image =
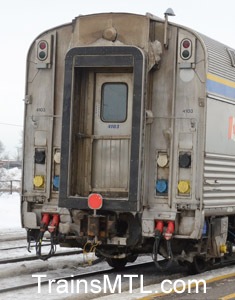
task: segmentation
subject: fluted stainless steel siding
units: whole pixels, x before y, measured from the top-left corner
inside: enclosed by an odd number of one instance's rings
[[[204,174],[203,197],[204,206],[206,210],[206,208],[218,207],[235,206],[235,157],[215,154],[211,154],[207,153],[205,158],[204,165]]]
[[[130,138],[122,139],[120,136],[120,139],[112,140],[114,139],[101,139],[94,140],[93,145],[93,158],[92,181],[92,186],[93,190],[99,191],[103,189],[111,191],[128,191],[129,185],[130,149]]]
[[[228,48],[231,49],[231,47],[225,45],[206,36],[205,35],[199,34],[200,36],[203,40],[206,46],[208,53],[208,72],[212,74],[216,75],[231,81],[235,81],[235,68],[232,66],[230,57],[227,50]]]

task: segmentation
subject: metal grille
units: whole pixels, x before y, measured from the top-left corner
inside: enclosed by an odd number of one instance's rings
[[[233,157],[223,155],[211,154],[207,153],[205,158],[204,165],[204,176],[203,199],[205,208],[221,207],[219,208],[230,206],[235,206],[235,158]]]
[[[221,43],[201,34],[199,34],[200,36],[203,40],[206,46],[208,53],[208,69],[209,73],[213,74],[231,81],[235,81],[235,69],[231,62],[231,56],[228,51],[228,48],[232,53],[232,57],[235,58],[235,54],[234,50]]]

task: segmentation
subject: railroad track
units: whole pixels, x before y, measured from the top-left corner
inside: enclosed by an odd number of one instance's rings
[[[24,245],[20,246],[18,246],[10,247],[0,248],[0,251],[14,250],[19,249],[28,249],[28,246]],[[51,246],[51,244],[47,243],[49,244],[43,244],[43,247],[47,246]],[[36,247],[35,245],[31,245],[30,247],[31,248],[29,249],[34,248]]]
[[[149,273],[154,275],[144,281],[144,286],[146,285],[158,283],[162,281],[166,278],[172,280],[182,278],[188,274],[185,268],[181,267],[176,263],[174,263],[171,269],[165,272],[160,273],[156,271],[155,266],[153,261],[147,262],[135,263],[128,265],[121,271],[117,271],[110,267],[106,267],[105,269],[92,271],[87,271],[81,272],[77,274],[69,275],[59,277],[43,279],[42,277],[40,283],[41,287],[45,286],[49,281],[57,282],[60,280],[70,281],[71,280],[79,280],[84,279],[89,280],[89,278],[96,278],[101,275],[112,274],[112,275],[119,274],[131,274],[135,273],[140,275],[145,269],[151,268]],[[38,287],[38,282],[25,283],[25,284],[8,287],[0,289],[0,294],[17,291],[23,289]],[[216,265],[213,269],[217,269],[229,264],[228,262],[225,264],[220,264]],[[104,259],[97,258],[92,264],[97,264]]]
[[[0,264],[14,263],[19,262],[28,261],[37,260],[39,259],[38,256],[21,256],[23,257],[18,257],[14,258],[4,259],[0,260]],[[73,251],[59,252],[54,254],[53,257],[66,256],[71,255],[82,254],[83,252],[83,250],[78,250],[80,251]]]
[[[19,249],[27,249],[27,247],[25,246],[15,246],[15,247],[1,248],[0,247],[0,251],[14,250]]]
[[[174,263],[171,269],[166,272],[158,273],[155,268],[154,264],[155,263],[151,261],[149,262],[134,263],[126,266],[123,270],[118,272],[114,269],[110,267],[106,267],[105,269],[92,271],[87,271],[81,272],[77,274],[58,277],[53,278],[41,279],[40,283],[42,287],[48,284],[49,280],[54,282],[58,282],[60,280],[67,280],[65,281],[84,279],[95,278],[100,275],[113,274],[113,275],[118,274],[130,274],[130,273],[141,274],[145,269],[153,267],[149,273],[153,274],[152,278],[147,280],[143,285],[147,285],[160,282],[166,278],[171,279],[171,280],[180,278],[183,276],[187,275],[186,269],[177,265],[179,264]],[[38,282],[30,282],[24,284],[0,289],[0,294],[17,291],[23,289],[38,287]],[[78,254],[82,254],[82,251],[70,251],[70,252],[59,253],[55,256]],[[222,264],[218,264],[213,267],[209,269],[217,269],[225,266],[231,264],[231,262],[225,262]],[[103,259],[99,258],[93,261],[92,265],[100,263]],[[133,272],[128,273],[129,271]],[[31,256],[28,260],[30,260]]]

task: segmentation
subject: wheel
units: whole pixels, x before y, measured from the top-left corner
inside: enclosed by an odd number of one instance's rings
[[[110,266],[118,270],[120,270],[124,268],[127,263],[127,259],[126,258],[118,259],[110,258],[106,258],[106,260],[109,265]]]
[[[194,256],[193,262],[188,264],[188,270],[191,275],[198,274],[206,271],[208,266],[208,264],[206,260],[203,257],[197,256],[195,258]]]

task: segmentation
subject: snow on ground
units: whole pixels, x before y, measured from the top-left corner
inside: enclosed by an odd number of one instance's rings
[[[14,193],[11,195],[8,193],[3,193],[0,197],[0,208],[1,206],[0,213],[0,231],[1,233],[2,229],[19,228],[21,227],[20,212],[20,197],[19,193]]]
[[[20,194],[15,192],[12,193],[14,194],[10,194],[10,192],[0,192],[0,208],[1,206],[0,213],[0,234],[7,230],[6,229],[10,231],[14,231],[21,228],[20,211]],[[13,168],[11,169],[0,168],[0,181],[15,180],[21,180],[21,170],[17,168]],[[0,188],[9,188],[9,183],[7,183],[8,185],[7,187],[5,183],[0,183],[1,184]],[[13,182],[13,187],[17,187],[18,188],[20,187],[20,183],[18,182]]]
[[[19,191],[20,189],[21,171],[21,169],[15,168],[10,169],[0,168],[0,190],[1,190],[0,194],[2,194],[2,190],[4,190],[5,188],[6,191],[10,189],[10,181],[14,181],[12,183],[13,190],[15,190]]]
[[[7,168],[0,168],[0,180],[21,180],[21,169],[17,168],[5,169]]]

